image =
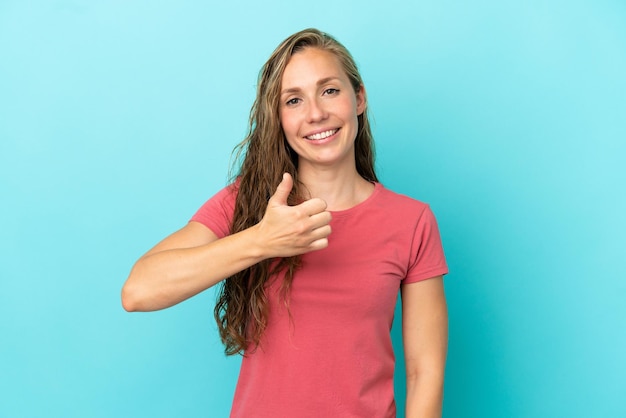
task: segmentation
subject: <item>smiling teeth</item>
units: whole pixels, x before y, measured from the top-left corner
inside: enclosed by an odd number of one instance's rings
[[[334,130],[330,130],[322,132],[312,135],[306,137],[307,139],[314,140],[319,140],[324,139],[332,135],[337,132],[337,129],[332,129]]]

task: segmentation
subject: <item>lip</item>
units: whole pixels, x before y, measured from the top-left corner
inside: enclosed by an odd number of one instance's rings
[[[305,135],[303,135],[303,139],[309,143],[318,144],[323,144],[331,141],[336,138],[341,129],[342,128],[334,127],[332,128],[324,128],[318,129],[314,131],[309,132]],[[323,133],[330,131],[335,131],[334,133],[325,138],[321,139],[309,139],[308,137],[318,134]]]

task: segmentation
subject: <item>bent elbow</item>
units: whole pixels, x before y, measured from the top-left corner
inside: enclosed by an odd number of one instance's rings
[[[140,271],[139,261],[133,267],[127,280],[123,286],[121,292],[121,303],[123,308],[128,312],[132,312],[141,311],[141,292],[137,285],[137,276]]]
[[[121,303],[124,310],[128,312],[135,312],[139,310],[137,300],[134,296],[132,292],[129,288],[128,284],[125,284],[122,289],[121,296]]]

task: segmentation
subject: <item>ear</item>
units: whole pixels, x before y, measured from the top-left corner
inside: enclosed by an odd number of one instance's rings
[[[356,105],[357,115],[360,116],[365,110],[367,106],[367,103],[365,87],[361,84],[359,88],[356,92]]]

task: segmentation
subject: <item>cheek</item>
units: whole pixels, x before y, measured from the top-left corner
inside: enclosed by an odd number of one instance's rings
[[[337,111],[341,116],[344,120],[352,120],[353,116],[355,119],[358,114],[358,107],[356,101],[353,97],[348,98],[346,97],[337,108]]]
[[[293,119],[294,118],[287,115],[281,112],[280,119],[280,123],[283,130],[283,131],[288,138],[291,136],[295,135],[297,132],[297,125]]]

